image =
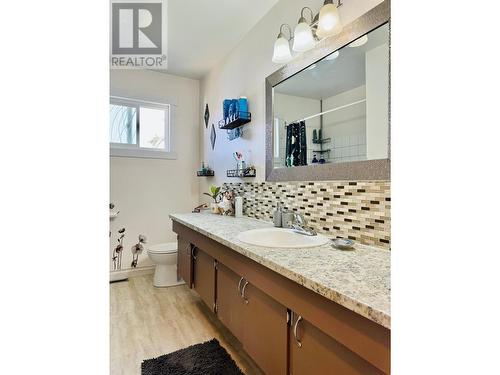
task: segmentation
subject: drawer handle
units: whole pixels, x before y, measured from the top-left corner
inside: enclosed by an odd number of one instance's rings
[[[238,284],[238,293],[241,297],[241,283],[243,282],[244,278],[245,277],[241,277]]]
[[[299,322],[302,320],[302,317],[299,315],[295,323],[293,331],[294,337],[296,341],[299,348],[303,347],[302,346],[302,344],[300,340],[298,339],[297,334],[297,330]]]
[[[191,249],[191,255],[194,260],[198,259],[197,258],[195,254],[195,250],[196,248],[194,245]]]
[[[245,295],[245,290],[247,286],[250,283],[247,281],[246,280],[242,288],[241,296],[244,300],[246,305],[247,304],[249,303],[249,302]]]

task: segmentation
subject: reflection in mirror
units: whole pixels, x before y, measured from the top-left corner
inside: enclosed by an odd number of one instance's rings
[[[297,74],[273,87],[274,137],[274,167],[285,167],[368,160],[388,158],[389,132],[389,29],[387,23],[319,61]]]

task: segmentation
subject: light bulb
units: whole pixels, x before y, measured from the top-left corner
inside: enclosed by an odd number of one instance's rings
[[[295,26],[294,37],[293,50],[297,52],[304,52],[314,47],[315,43],[311,28],[305,21],[306,20],[301,19],[296,27]]]
[[[325,4],[321,9],[319,15],[318,26],[317,33],[318,37],[323,38],[339,34],[342,30],[342,25],[339,12],[337,8],[334,4],[325,2]]]
[[[275,63],[285,63],[289,62],[292,58],[288,40],[282,36],[280,35],[275,42],[274,47],[274,51],[273,55],[272,60]]]

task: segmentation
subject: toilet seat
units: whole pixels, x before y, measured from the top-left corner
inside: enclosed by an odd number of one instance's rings
[[[150,247],[149,247],[147,251],[153,254],[172,254],[177,252],[177,243],[175,242],[171,242],[169,243],[165,243],[154,245]]]

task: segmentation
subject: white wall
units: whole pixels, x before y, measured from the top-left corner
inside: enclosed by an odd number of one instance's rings
[[[323,122],[324,132],[325,132],[324,137],[330,137],[348,135],[352,134],[365,133],[366,109],[365,103],[361,103],[341,110],[325,114]],[[365,93],[366,87],[363,85],[356,88],[341,93],[323,100],[323,110],[325,111],[360,100],[365,99],[366,95]]]
[[[317,12],[323,4],[323,0],[280,0],[255,26],[229,55],[222,57],[220,63],[203,78],[200,88],[200,108],[204,108],[208,102],[211,114],[210,123],[214,123],[217,128],[217,121],[222,118],[222,101],[226,98],[248,97],[249,103],[249,109],[252,114],[252,122],[245,127],[245,137],[232,141],[228,141],[224,130],[217,130],[217,139],[215,148],[213,152],[210,145],[210,125],[207,130],[200,120],[201,136],[201,158],[212,166],[216,172],[214,178],[200,180],[200,192],[207,191],[209,184],[220,184],[225,181],[235,182],[240,179],[226,179],[226,170],[234,167],[234,163],[231,157],[231,153],[238,150],[244,152],[251,150],[252,154],[251,162],[257,166],[257,174],[256,181],[265,181],[265,78],[282,66],[271,62],[274,42],[282,23],[287,23],[295,27],[303,6],[308,6]],[[381,0],[351,0],[343,3],[339,10],[344,22],[348,23],[357,18],[381,2]],[[208,201],[207,197],[202,197],[202,201]]]
[[[330,143],[325,144],[325,148],[331,148],[330,161],[339,162],[362,160],[366,160],[366,103],[360,103],[341,110],[329,113],[324,115],[323,132],[323,137],[332,139]],[[327,110],[351,103],[366,98],[366,87],[363,85],[356,88],[341,93],[323,100],[323,110]]]
[[[368,159],[383,159],[388,157],[389,117],[388,111],[389,91],[389,78],[388,74],[389,64],[389,51],[387,43],[371,50],[366,52],[366,92],[367,104],[366,108],[367,114],[366,130],[367,138],[367,155]]]
[[[110,251],[116,244],[117,230],[125,226],[126,232],[122,269],[129,268],[132,260],[130,249],[137,241],[137,235],[142,234],[147,236],[148,243],[152,244],[175,240],[176,236],[171,229],[170,213],[179,212],[188,212],[199,203],[199,187],[195,172],[199,165],[199,81],[151,71],[127,70],[111,70],[111,95],[173,104],[172,129],[172,145],[178,156],[175,160],[128,158],[110,157],[110,201],[116,204],[115,210],[120,210],[119,216],[111,222],[110,229],[112,233]],[[138,267],[151,265],[145,251],[139,258]]]

